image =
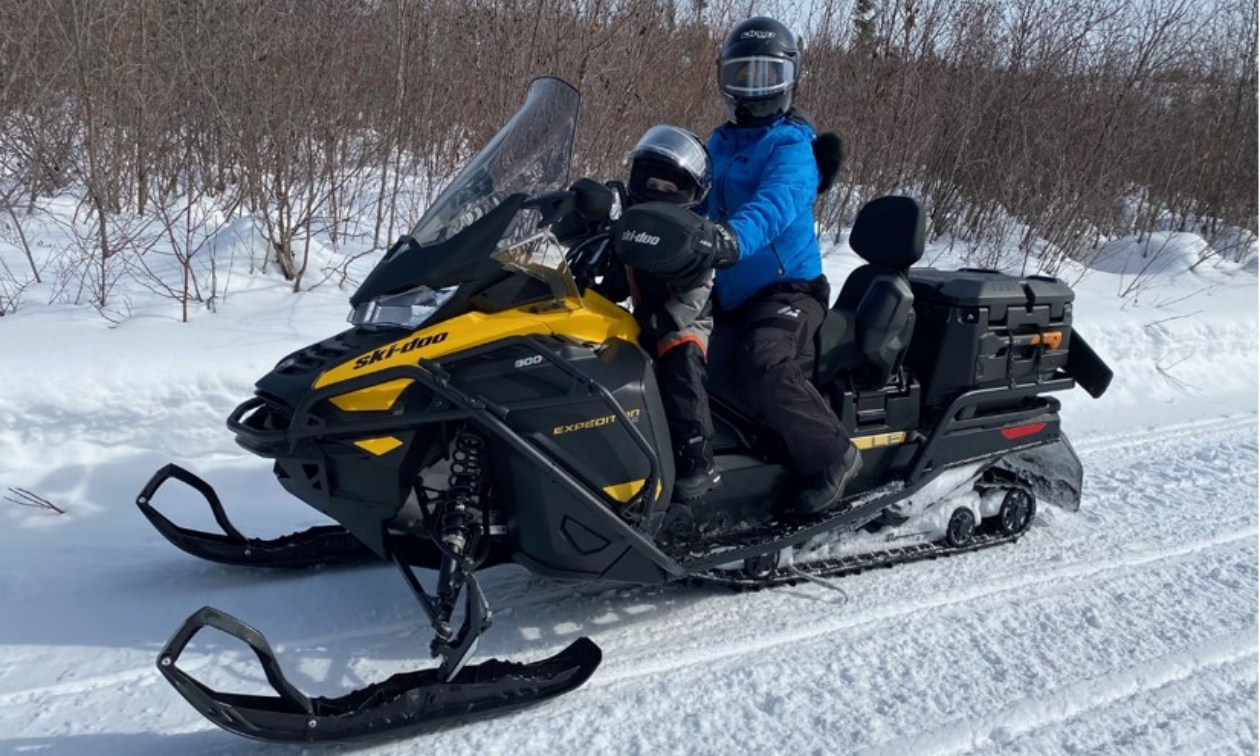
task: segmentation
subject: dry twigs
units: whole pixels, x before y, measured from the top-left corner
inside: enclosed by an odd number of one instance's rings
[[[66,514],[65,510],[43,497],[24,489],[8,487],[8,491],[15,496],[4,496],[5,500],[23,506],[31,507],[48,511],[58,514]]]

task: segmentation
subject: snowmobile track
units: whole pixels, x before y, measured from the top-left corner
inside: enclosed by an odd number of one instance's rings
[[[954,547],[941,543],[920,543],[852,556],[807,561],[778,569],[764,576],[750,577],[736,570],[716,570],[695,574],[690,578],[693,583],[725,585],[737,590],[757,590],[787,585],[796,585],[814,578],[834,579],[851,576],[867,571],[892,567],[927,560],[935,560],[1018,542],[1023,533],[1008,536],[998,533],[980,534],[970,545]],[[1202,440],[1203,434],[1212,432],[1231,433],[1256,426],[1256,415],[1238,415],[1198,421],[1136,433],[1115,434],[1088,440],[1076,450],[1084,456],[1130,451],[1139,452],[1145,457],[1153,443],[1168,443],[1192,438]]]

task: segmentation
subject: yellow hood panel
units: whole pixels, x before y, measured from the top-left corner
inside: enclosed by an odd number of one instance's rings
[[[536,304],[492,314],[472,312],[408,334],[396,341],[356,357],[321,374],[313,386],[317,389],[398,366],[417,365],[421,359],[433,359],[514,336],[533,335],[557,335],[592,343],[604,343],[615,337],[633,342],[638,339],[638,326],[629,313],[595,293],[589,292],[581,299],[568,297],[555,309],[542,310]]]

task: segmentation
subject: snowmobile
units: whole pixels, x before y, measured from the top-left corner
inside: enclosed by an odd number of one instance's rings
[[[1071,324],[1073,292],[1056,278],[913,267],[923,250],[923,213],[910,197],[883,197],[862,208],[849,243],[868,263],[850,275],[801,367],[832,404],[863,454],[864,467],[839,508],[808,518],[791,511],[798,482],[779,440],[750,415],[729,381],[735,345],[719,324],[710,347],[710,379],[721,484],[696,503],[674,504],[671,445],[650,357],[637,345],[637,326],[629,313],[589,288],[582,272],[607,244],[598,234],[567,252],[540,220],[545,199],[565,190],[579,107],[579,93],[559,78],[534,80],[522,107],[440,194],[412,231],[392,246],[350,299],[352,328],[284,357],[226,421],[241,447],[270,460],[282,488],[338,523],[272,539],[247,538],[234,526],[210,484],[173,464],[156,472],[136,500],[145,517],[174,545],[200,558],[233,565],[295,567],[370,559],[395,563],[432,626],[435,668],[399,674],[337,698],[309,698],[287,679],[262,633],[209,606],[190,616],[158,655],[158,670],[196,709],[220,727],[250,738],[273,741],[345,741],[420,731],[512,710],[569,692],[590,679],[602,651],[586,637],[540,662],[469,661],[493,617],[476,571],[511,562],[549,579],[634,584],[695,580],[762,586],[982,548],[1014,540],[1027,530],[1040,503],[1078,508],[1083,470],[1059,424],[1059,402],[1047,394],[1080,386],[1096,397],[1105,392],[1112,373]],[[259,658],[275,697],[212,690],[178,665],[184,647],[205,626],[244,641]],[[223,533],[182,528],[154,508],[154,495],[170,479],[202,493]]]

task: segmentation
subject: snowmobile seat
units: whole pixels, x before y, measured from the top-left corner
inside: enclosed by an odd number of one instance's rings
[[[900,368],[914,329],[913,295],[908,278],[908,268],[922,257],[925,234],[925,215],[917,200],[904,196],[884,196],[871,201],[860,209],[849,239],[849,244],[867,264],[850,273],[818,333],[815,351],[819,355],[814,372],[815,383],[826,386],[840,371],[848,371],[857,387],[881,389]]]

